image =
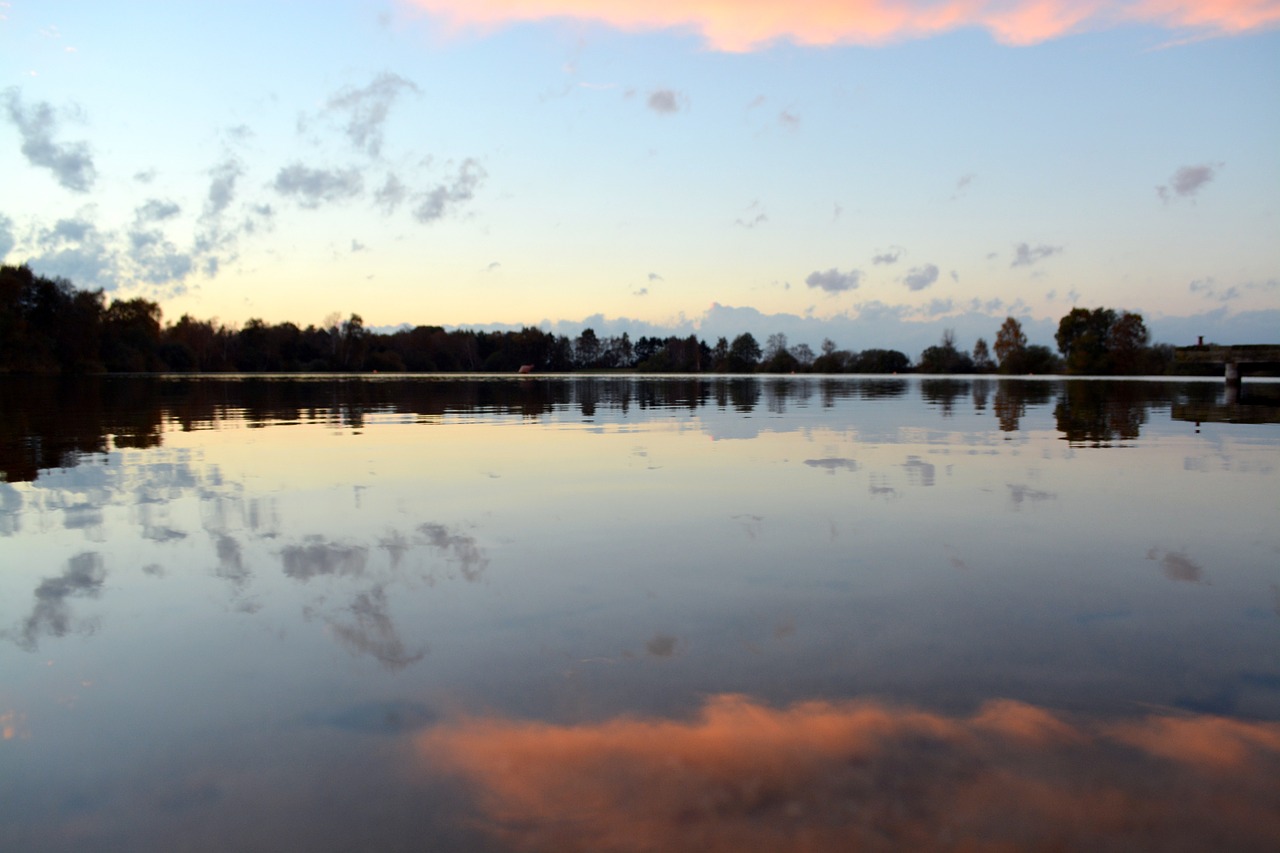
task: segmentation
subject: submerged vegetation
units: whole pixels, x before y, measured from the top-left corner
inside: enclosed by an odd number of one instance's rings
[[[816,354],[806,342],[790,347],[785,334],[770,335],[763,347],[750,332],[710,344],[694,335],[630,339],[630,335],[600,337],[589,327],[574,339],[535,328],[491,332],[422,326],[382,334],[366,328],[358,313],[342,320],[336,315],[320,327],[250,320],[241,328],[184,315],[175,322],[163,323],[160,305],[142,298],[109,301],[101,290],[79,290],[68,280],[41,277],[25,266],[0,266],[0,372],[38,374],[185,372],[513,372],[528,364],[540,372],[616,370],[662,373],[987,373],[1162,374],[1174,371],[1172,346],[1151,343],[1141,315],[1104,308],[1075,308],[1061,320],[1056,337],[1058,355],[1044,345],[1029,344],[1016,318],[1006,318],[991,347],[980,337],[971,352],[958,348],[953,331],[945,331],[939,344],[924,349],[917,361],[894,349],[843,350],[827,338]]]

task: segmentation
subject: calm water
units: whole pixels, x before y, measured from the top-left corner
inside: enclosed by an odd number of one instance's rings
[[[1280,385],[1250,382],[1231,400],[1220,382],[790,378],[727,380],[614,378],[1,382],[0,394],[0,850],[705,850],[1277,849],[1280,826]]]

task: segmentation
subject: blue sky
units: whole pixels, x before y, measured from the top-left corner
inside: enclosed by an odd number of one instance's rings
[[[1276,339],[1280,322],[1280,4],[1274,0],[1135,0],[1111,4],[1008,0],[685,3],[570,0],[166,3],[11,2],[0,7],[0,255],[115,296],[157,299],[169,321],[185,313],[238,325],[253,317],[306,324],[358,311],[368,324],[537,325],[572,332],[589,323],[604,332],[784,333],[816,346],[826,335],[849,348],[898,344],[907,351],[953,327],[966,347],[978,333],[991,339],[1006,314],[1021,317],[1040,343],[1073,304],[1142,311],[1159,338]]]

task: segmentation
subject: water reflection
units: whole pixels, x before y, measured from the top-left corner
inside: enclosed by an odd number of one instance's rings
[[[1053,379],[860,377],[551,379],[202,380],[0,384],[0,762],[0,849],[170,849],[196,837],[213,849],[259,849],[282,837],[311,849],[756,849],[800,848],[1022,849],[1049,837],[1065,848],[1264,845],[1274,829],[1280,682],[1275,656],[1280,604],[1274,507],[1280,504],[1279,434],[1269,424],[1178,421],[1179,406],[1229,405],[1219,383],[1069,382]],[[1240,400],[1272,389],[1250,381]]]
[[[1204,568],[1184,553],[1163,551],[1153,547],[1147,553],[1147,559],[1158,562],[1162,567],[1164,575],[1170,580],[1193,583],[1202,583],[1204,578]]]
[[[803,702],[778,710],[740,695],[713,696],[692,720],[622,718],[570,726],[486,716],[457,719],[423,731],[415,741],[426,768],[448,768],[474,788],[485,829],[516,850],[810,851],[1016,849],[1092,850],[1121,844],[1128,849],[1191,849],[1205,842],[1219,849],[1269,850],[1280,835],[1280,724],[1244,722],[1218,717],[1155,714],[1121,721],[1080,721],[1017,701],[990,701],[970,716],[955,717],[876,702]]]
[[[71,558],[61,575],[43,579],[34,591],[35,605],[13,638],[19,647],[27,651],[36,651],[41,637],[60,638],[72,633],[90,634],[97,627],[94,620],[74,619],[69,598],[98,598],[107,576],[101,555],[95,552],[84,552]]]
[[[403,416],[419,423],[437,423],[449,417],[513,415],[533,419],[576,413],[585,420],[626,418],[634,405],[642,411],[715,409],[750,414],[762,405],[767,414],[786,415],[793,407],[806,408],[816,396],[823,409],[843,401],[902,398],[915,386],[921,399],[949,418],[958,412],[960,402],[968,397],[973,414],[984,415],[991,397],[998,430],[1015,433],[1029,409],[1051,406],[1057,429],[1069,443],[1100,447],[1135,440],[1154,411],[1172,409],[1174,419],[1210,422],[1275,423],[1280,406],[1280,390],[1263,383],[1250,383],[1229,402],[1227,389],[1219,383],[1151,381],[1100,382],[1045,379],[931,378],[682,378],[639,380],[631,377],[462,380],[455,378],[317,380],[301,378],[190,379],[165,381],[121,378],[42,381],[0,377],[0,471],[9,483],[35,480],[40,471],[73,467],[82,458],[103,455],[114,449],[158,447],[170,426],[185,431],[214,428],[232,419],[253,427],[324,422],[358,433],[372,417]],[[90,527],[96,520],[69,508],[68,525]],[[12,495],[0,495],[0,508],[6,509]]]

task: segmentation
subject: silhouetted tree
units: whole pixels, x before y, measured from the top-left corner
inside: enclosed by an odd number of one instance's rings
[[[1092,310],[1076,307],[1061,319],[1055,337],[1058,347],[1064,358],[1067,372],[1074,374],[1106,374],[1110,372],[1111,364],[1108,349],[1108,340],[1110,331],[1117,318],[1114,310],[1100,307]]]
[[[890,374],[905,372],[910,366],[910,359],[903,353],[897,350],[872,348],[861,352],[852,361],[850,368],[851,372],[866,373]]]
[[[810,346],[803,342],[794,346],[790,350],[791,354],[799,364],[802,369],[808,370],[815,359],[815,355]]]
[[[1122,374],[1136,374],[1144,372],[1146,365],[1144,357],[1150,337],[1141,314],[1123,312],[1112,326],[1108,338],[1108,350],[1114,372]]]
[[[781,333],[775,333],[768,338],[763,355],[763,362],[760,367],[763,371],[773,373],[790,373],[795,371],[799,365],[798,359],[788,350],[786,335]]]
[[[761,357],[761,349],[754,336],[748,332],[736,336],[730,346],[728,359],[730,372],[741,373],[754,371]]]
[[[983,373],[990,372],[995,366],[992,360],[988,345],[984,338],[980,337],[976,340],[972,353],[972,358],[975,371]]]
[[[587,369],[597,366],[600,353],[600,342],[593,328],[587,328],[574,340],[574,352],[575,364],[578,368]]]
[[[158,358],[160,344],[161,310],[158,304],[141,298],[113,301],[103,316],[102,339],[102,359],[109,371],[142,372],[156,370],[161,366]]]
[[[1007,317],[996,335],[995,350],[1001,373],[1008,374],[1027,373],[1026,362],[1027,339],[1018,320],[1012,317]]]
[[[957,349],[955,345],[954,329],[945,330],[939,345],[932,346],[923,351],[917,369],[923,373],[973,373],[973,363],[968,353]]]

